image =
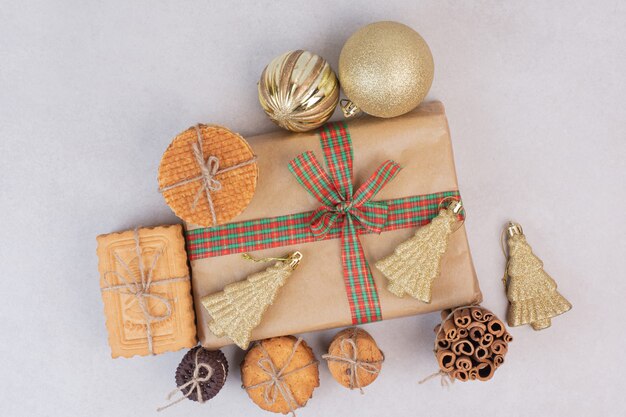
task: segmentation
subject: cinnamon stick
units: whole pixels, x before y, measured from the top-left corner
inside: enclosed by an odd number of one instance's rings
[[[451,346],[451,342],[448,340],[444,338],[441,338],[437,340],[437,345],[438,349],[449,349]]]
[[[513,339],[511,335],[507,332],[506,332],[502,335],[502,339],[507,343],[513,342],[512,341]]]
[[[473,319],[476,321],[481,322],[483,321],[483,313],[481,308],[479,307],[472,307],[470,311]]]
[[[474,351],[473,355],[471,356],[478,362],[483,362],[487,360],[490,356],[490,351],[486,348],[481,346],[477,346]]]
[[[476,366],[476,368],[478,372],[477,379],[481,381],[486,381],[492,378],[495,368],[493,364],[490,360],[486,360],[488,361],[482,362]]]
[[[459,339],[466,339],[468,336],[468,329],[466,328],[457,328],[457,333],[459,337]]]
[[[467,371],[469,371],[473,366],[471,358],[467,356],[464,355],[462,356],[457,357],[455,364],[457,369],[461,369]]]
[[[439,364],[440,369],[445,372],[451,372],[455,367],[455,361],[457,356],[450,350],[445,349],[443,350],[437,350],[436,357]]]
[[[468,381],[469,377],[469,373],[467,371],[459,369],[455,369],[452,374],[453,378],[454,378],[460,381],[464,382]]]
[[[508,347],[507,343],[502,340],[497,339],[499,340],[494,340],[490,347],[489,348],[492,354],[495,355],[499,355],[503,356],[507,353],[508,349]]]
[[[494,316],[492,312],[485,310],[483,310],[483,314],[482,321],[484,322],[488,322],[493,319]]]
[[[500,337],[504,334],[505,330],[504,324],[498,319],[494,317],[487,323],[487,327],[488,331],[496,337]]]
[[[469,309],[465,308],[463,309],[458,309],[454,311],[453,317],[455,325],[460,328],[466,328],[472,322],[472,318]]]
[[[471,356],[474,352],[474,347],[470,341],[466,340],[461,340],[454,342],[452,345],[452,350],[457,356],[462,355]]]
[[[495,355],[493,358],[493,363],[495,368],[499,367],[504,361],[504,356],[502,355]]]
[[[478,371],[475,367],[469,370],[469,376],[470,380],[476,380],[478,375]]]
[[[441,318],[442,321],[446,320],[448,316],[451,312],[451,310],[449,309],[444,309],[446,310],[442,310],[440,314]]]
[[[493,335],[489,333],[487,333],[483,335],[479,342],[480,346],[487,347],[488,347],[492,344],[495,339]]]
[[[443,331],[447,340],[454,341],[458,340],[458,335],[457,330],[452,320],[446,320],[443,324]]]
[[[436,338],[436,343],[438,348],[441,349],[449,349],[451,345],[451,341],[447,340],[443,331],[441,331],[437,333]]]
[[[468,327],[469,338],[474,341],[479,342],[486,330],[486,325],[480,322],[474,321]]]

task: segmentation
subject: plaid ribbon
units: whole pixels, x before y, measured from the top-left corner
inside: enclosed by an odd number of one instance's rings
[[[384,162],[363,185],[353,192],[352,175],[353,150],[349,134],[344,123],[329,123],[320,130],[320,140],[329,172],[325,173],[313,152],[305,152],[291,161],[289,168],[301,185],[322,204],[314,211],[222,225],[214,227],[189,230],[186,235],[188,251],[191,260],[311,242],[323,239],[341,239],[343,273],[353,324],[359,324],[381,320],[382,316],[376,286],[362,248],[358,235],[420,226],[426,224],[438,214],[438,204],[447,197],[459,197],[458,190],[379,201],[370,201],[401,169],[399,165],[390,160]]]

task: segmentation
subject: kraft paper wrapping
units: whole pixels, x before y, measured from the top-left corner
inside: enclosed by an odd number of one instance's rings
[[[416,111],[394,119],[363,118],[347,123],[354,150],[354,169],[353,182],[356,189],[388,158],[403,166],[398,175],[378,193],[375,200],[379,200],[447,191],[458,189],[449,131],[443,105],[437,101],[421,105]],[[273,305],[267,310],[260,325],[252,332],[252,340],[352,325],[350,311],[343,278],[340,239],[333,239],[252,252],[256,257],[277,257],[299,250],[304,257],[300,265],[282,289]],[[451,235],[448,248],[442,260],[441,274],[433,286],[432,302],[427,304],[409,297],[399,298],[387,291],[387,279],[373,266],[376,261],[390,254],[396,246],[413,235],[416,230],[410,228],[377,234],[363,234],[360,238],[377,286],[384,319],[427,313],[461,305],[477,304],[482,300],[469,249],[465,229],[462,227]],[[316,131],[298,134],[282,131],[248,138],[258,158],[259,178],[256,193],[247,209],[232,221],[236,222],[315,210],[320,205],[296,180],[288,170],[288,163],[298,155],[309,150],[313,151],[321,162],[324,158]],[[199,301],[202,297],[222,290],[227,284],[241,280],[267,266],[243,260],[239,253],[217,257],[198,259],[191,262],[194,299],[198,322],[198,335],[204,347],[217,348],[233,343],[227,338],[216,338],[207,327],[210,316]]]

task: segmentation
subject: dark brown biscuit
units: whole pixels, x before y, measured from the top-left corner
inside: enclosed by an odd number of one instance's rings
[[[223,353],[219,350],[212,351],[199,346],[197,346],[188,352],[183,358],[176,371],[175,378],[177,386],[181,387],[192,379],[196,365],[196,354],[198,364],[206,364],[213,370],[213,374],[208,381],[199,383],[203,401],[206,401],[216,396],[223,386],[226,380],[228,372],[228,363]],[[198,391],[194,389],[191,393],[188,398],[194,401],[198,401]],[[208,372],[205,368],[200,368],[198,377],[203,378],[207,376]],[[192,387],[190,386],[182,389],[182,393],[186,395]]]

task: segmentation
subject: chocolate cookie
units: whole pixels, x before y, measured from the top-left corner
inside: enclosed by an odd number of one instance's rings
[[[319,376],[318,363],[310,347],[303,341],[292,336],[284,336],[264,340],[256,343],[247,353],[241,365],[241,376],[243,385],[252,401],[262,409],[273,412],[286,414],[306,405],[307,401],[312,397],[313,391],[319,384]],[[276,378],[276,382],[271,378]]]
[[[378,377],[384,360],[384,356],[374,340],[365,330],[354,327],[343,330],[336,335],[330,345],[328,353],[322,357],[327,360],[330,372],[335,380],[345,387],[352,389],[356,388],[360,389],[370,384]]]
[[[176,371],[175,378],[177,386],[180,387],[192,380],[197,365],[204,364],[212,369],[212,374],[208,381],[202,382],[198,384],[203,402],[208,400],[216,396],[223,386],[226,380],[228,372],[228,363],[223,353],[219,350],[210,351],[201,346],[197,346],[188,352],[183,358]],[[201,366],[197,374],[199,379],[206,378],[208,374],[208,370]],[[188,398],[194,401],[199,401],[198,393],[198,389],[194,389],[189,395]],[[182,393],[185,395],[192,389],[191,385],[182,389]]]

